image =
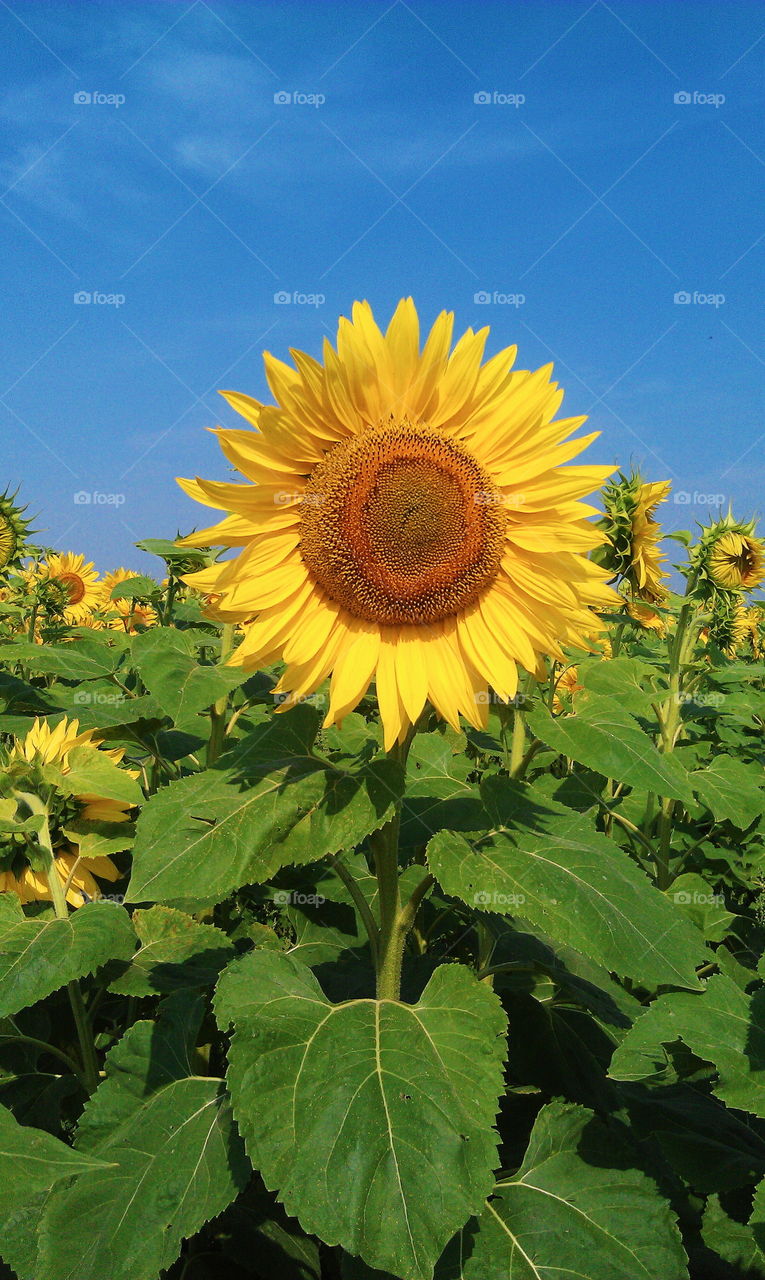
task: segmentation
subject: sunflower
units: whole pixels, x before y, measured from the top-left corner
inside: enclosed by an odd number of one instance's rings
[[[630,617],[645,629],[654,631],[660,636],[666,635],[667,629],[667,621],[662,615],[641,601],[633,601],[627,605],[627,611]]]
[[[111,599],[111,594],[114,588],[129,580],[141,577],[139,573],[121,567],[105,574],[99,583],[100,597],[100,609],[105,614],[104,625],[109,629],[134,633],[140,628],[144,629],[155,625],[157,621],[157,611],[147,602],[134,598]]]
[[[0,572],[20,562],[25,553],[25,544],[30,532],[30,522],[23,518],[26,508],[18,506],[15,501],[16,493],[10,494],[7,488],[0,496]]]
[[[652,604],[663,603],[668,593],[664,584],[668,576],[661,566],[667,557],[658,549],[663,532],[654,517],[657,506],[667,498],[671,488],[670,481],[644,482],[637,472],[629,476],[620,473],[618,479],[606,486],[603,495],[605,515],[598,525],[606,536],[604,545],[596,549],[593,559],[629,586],[634,597]]]
[[[749,591],[760,585],[765,575],[765,546],[761,539],[755,538],[743,531],[732,530],[722,534],[711,546],[708,563],[709,575],[715,584],[727,590],[738,590]]]
[[[577,666],[568,666],[558,677],[555,682],[555,689],[552,707],[554,713],[559,714],[564,710],[564,696],[569,702],[575,693],[581,691],[584,686],[579,683]]]
[[[44,594],[52,588],[60,593],[63,620],[71,625],[86,622],[100,602],[98,575],[91,562],[85,563],[84,556],[67,552],[62,554],[50,553],[47,558],[31,568],[26,574],[28,585]]]
[[[94,876],[112,882],[120,878],[120,872],[107,855],[82,856],[72,836],[65,834],[65,828],[74,821],[87,822],[122,823],[129,820],[131,806],[121,801],[85,793],[72,796],[56,793],[50,817],[51,837],[54,853],[54,867],[70,905],[81,906],[86,900],[99,897],[101,892]],[[29,766],[29,779],[22,773],[21,789],[34,783],[34,771],[43,766],[54,766],[64,777],[70,770],[69,755],[77,747],[99,752],[101,743],[92,730],[79,732],[79,721],[63,718],[53,730],[47,722],[37,719],[24,739],[15,739],[7,755],[7,769],[16,775],[20,767]],[[0,891],[13,891],[25,902],[52,899],[46,876],[27,863],[23,863],[17,846],[0,845]],[[118,748],[103,751],[113,762],[119,764],[124,756],[124,749]],[[138,777],[137,772],[128,770],[130,777]]]
[[[358,704],[374,677],[387,748],[402,740],[428,700],[455,729],[461,714],[476,727],[487,721],[489,684],[502,700],[515,697],[519,665],[534,672],[543,653],[561,659],[563,643],[587,648],[602,626],[593,609],[615,603],[604,572],[586,556],[604,537],[587,518],[598,511],[578,500],[598,487],[613,468],[565,465],[597,437],[568,438],[584,418],[553,420],[562,398],[548,365],[534,372],[510,370],[516,348],[509,348],[481,364],[488,330],[467,331],[450,353],[453,315],[441,313],[420,351],[418,318],[412,299],[403,299],[383,335],[367,303],[354,304],[351,320],[340,319],[336,350],[326,341],[323,364],[294,350],[295,369],[265,354],[266,373],[276,406],[266,406],[242,394],[222,393],[253,429],[217,431],[222,451],[245,478],[244,485],[181,479],[188,495],[229,515],[219,524],[182,539],[180,546],[222,545],[241,549],[234,558],[185,576],[193,588],[217,596],[216,616],[244,625],[244,638],[229,661],[248,670],[281,658],[288,666],[275,691],[286,696],[281,709],[310,694],[332,673],[326,726],[339,721]]]

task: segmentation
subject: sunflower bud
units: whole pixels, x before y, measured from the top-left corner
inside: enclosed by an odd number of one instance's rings
[[[727,515],[703,530],[701,538],[691,554],[691,566],[697,578],[699,592],[703,598],[713,600],[721,595],[730,599],[731,595],[753,590],[759,586],[765,577],[765,544],[762,539],[755,537],[755,521],[745,522],[736,521],[730,511]]]
[[[27,540],[31,532],[29,521],[23,518],[26,507],[17,506],[15,501],[18,491],[11,495],[7,489],[0,496],[0,572],[19,564],[27,553]]]
[[[657,506],[668,497],[671,482],[644,482],[639,473],[635,472],[630,476],[619,473],[618,479],[608,484],[602,492],[605,514],[599,523],[608,541],[593,553],[592,559],[628,585],[634,598],[653,604],[661,604],[666,598],[667,592],[664,583],[668,576],[661,566],[666,557],[658,548],[663,533],[654,516]]]

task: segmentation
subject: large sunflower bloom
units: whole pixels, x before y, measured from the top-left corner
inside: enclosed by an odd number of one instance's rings
[[[63,621],[75,625],[87,621],[101,600],[97,573],[92,562],[86,563],[83,555],[68,552],[60,554],[52,553],[27,573],[29,585],[55,583],[62,587],[66,603],[63,612]]]
[[[78,720],[70,721],[64,717],[53,730],[47,722],[37,719],[24,739],[16,739],[9,753],[8,763],[25,762],[29,765],[57,766],[63,776],[70,770],[69,757],[73,749],[82,747],[98,752],[101,743],[92,730],[80,733]],[[72,838],[59,836],[54,821],[52,833],[54,844],[54,867],[70,905],[81,906],[86,900],[98,897],[101,891],[94,877],[111,882],[120,878],[120,873],[108,855],[82,856]],[[84,792],[69,799],[67,805],[74,805],[76,820],[111,823],[126,822],[130,815],[130,806],[124,802]],[[51,892],[45,876],[31,866],[0,869],[0,891],[14,891],[23,902],[51,899]],[[125,749],[117,748],[102,752],[116,763],[121,763]],[[135,771],[128,771],[131,777],[139,776]]]
[[[604,537],[586,518],[598,511],[578,500],[601,485],[612,469],[596,466],[564,467],[596,437],[567,438],[585,419],[552,420],[564,394],[550,380],[551,368],[511,372],[514,347],[481,364],[488,329],[467,332],[450,353],[453,315],[441,313],[420,352],[418,317],[412,299],[404,299],[383,335],[367,303],[355,303],[351,320],[340,319],[336,351],[326,341],[323,364],[294,350],[295,369],[265,354],[266,375],[277,405],[267,407],[241,394],[223,393],[254,430],[218,430],[222,451],[247,480],[242,485],[196,480],[180,481],[191,497],[230,514],[218,525],[181,540],[182,547],[215,544],[242,548],[237,557],[185,577],[194,588],[217,595],[217,616],[246,624],[244,638],[230,660],[249,669],[281,658],[288,666],[276,689],[290,702],[308,696],[332,673],[327,726],[355,708],[374,678],[387,747],[402,739],[428,699],[454,728],[461,714],[474,726],[485,722],[488,712],[487,685],[506,700],[516,695],[518,664],[534,672],[541,653],[561,658],[564,643],[587,648],[601,626],[592,608],[615,604],[603,571],[586,556]]]

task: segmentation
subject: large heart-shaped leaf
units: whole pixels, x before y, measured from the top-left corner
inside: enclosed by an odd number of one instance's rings
[[[220,1026],[235,1026],[230,1052],[229,1082],[236,1116],[252,1161],[304,1229],[363,1258],[367,1264],[411,1280],[430,1280],[434,1263],[450,1237],[479,1206],[491,1186],[497,1136],[492,1127],[502,1078],[504,1016],[496,995],[461,965],[440,967],[416,1005],[366,999],[331,1005],[311,972],[292,957],[272,952],[250,954],[223,973],[215,1003]]]
[[[684,992],[662,996],[637,1020],[612,1059],[610,1075],[617,1080],[662,1080],[667,1075],[670,1059],[666,1048],[680,1040],[698,1057],[715,1065],[719,1076],[713,1090],[726,1104],[765,1118],[765,989],[760,988],[750,997],[723,973],[709,979],[703,992],[696,995]]]
[[[614,777],[634,788],[691,803],[692,795],[687,776],[681,765],[670,755],[661,755],[651,739],[641,728],[637,721],[613,698],[590,692],[579,696],[576,703],[576,715],[554,717],[540,707],[529,712],[529,722],[535,734],[552,748],[607,777]]]
[[[109,960],[128,960],[135,948],[135,937],[128,915],[122,907],[109,902],[89,903],[73,912],[67,920],[54,918],[24,919],[4,913],[0,919],[0,1018],[11,1015],[57,990],[68,982],[92,973]]]
[[[222,1080],[196,1078],[174,1081],[155,1093],[98,1147],[98,1157],[112,1167],[83,1175],[73,1184],[57,1188],[48,1201],[41,1225],[40,1252],[36,1280],[103,1280],[106,1265],[110,1280],[153,1280],[177,1258],[181,1242],[226,1207],[249,1178],[249,1168],[231,1118]]]
[[[536,925],[557,942],[568,945],[612,971],[651,985],[668,984],[698,988],[695,968],[707,959],[702,936],[677,908],[661,895],[619,845],[592,829],[586,818],[569,812],[568,816],[552,815],[546,830],[497,830],[472,843],[458,833],[439,832],[428,845],[428,863],[445,892],[481,910],[519,917]]]
[[[18,1123],[10,1111],[0,1106],[0,1175],[3,1187],[2,1233],[0,1237],[0,1254],[21,1274],[27,1274],[34,1255],[33,1233],[35,1224],[29,1218],[28,1207],[52,1188],[58,1181],[87,1172],[103,1172],[107,1167],[107,1161],[77,1152],[46,1132]]]
[[[245,884],[266,882],[283,866],[304,864],[353,847],[392,817],[402,786],[401,766],[394,761],[380,758],[354,773],[332,768],[312,757],[271,770],[246,787],[230,772],[211,770],[173,782],[145,804],[137,825],[129,898],[132,902],[206,897],[221,899],[231,890]]]
[[[557,1101],[546,1106],[538,1115],[522,1167],[511,1177],[501,1179],[477,1224],[471,1224],[452,1244],[437,1271],[438,1280],[553,1280],[687,1280],[685,1257],[674,1216],[653,1182],[631,1161],[629,1149],[586,1108]]]

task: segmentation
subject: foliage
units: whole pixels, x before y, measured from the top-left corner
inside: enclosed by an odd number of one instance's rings
[[[387,753],[371,695],[337,727],[322,728],[326,691],[286,710],[272,691],[281,667],[248,674],[222,662],[239,637],[181,578],[215,558],[152,539],[142,545],[165,559],[164,581],[122,571],[91,587],[96,602],[84,620],[67,619],[48,578],[10,563],[0,597],[0,729],[6,766],[0,786],[0,1164],[6,1189],[0,1255],[19,1280],[284,1277],[288,1280],[533,1280],[551,1274],[583,1280],[674,1280],[765,1275],[765,688],[761,615],[750,607],[747,627],[718,645],[701,576],[705,539],[689,554],[687,595],[654,600],[658,626],[628,601],[604,618],[611,644],[546,662],[510,704],[490,695],[486,728],[455,731],[427,707],[410,736]],[[31,733],[66,724],[79,740],[56,759],[19,751]],[[92,902],[67,905],[65,880],[87,865]],[[622,580],[629,586],[629,530],[614,500]]]

